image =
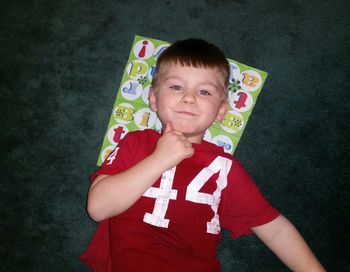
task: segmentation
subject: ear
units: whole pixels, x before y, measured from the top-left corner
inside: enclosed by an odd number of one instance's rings
[[[149,95],[148,97],[149,101],[149,105],[150,109],[154,112],[157,112],[156,99],[155,91],[153,87],[150,87]]]
[[[223,120],[228,109],[228,103],[226,99],[225,101],[223,101],[221,105],[217,115],[215,119],[215,122],[221,122]]]

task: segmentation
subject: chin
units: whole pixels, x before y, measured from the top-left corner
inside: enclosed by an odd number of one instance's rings
[[[192,137],[203,137],[204,135],[204,133],[191,130],[177,130],[182,133],[187,137],[189,138]]]
[[[186,135],[189,134],[195,134],[195,130],[194,132],[193,128],[186,127],[179,125],[181,126],[177,125],[179,126],[174,125],[173,128],[173,129]]]

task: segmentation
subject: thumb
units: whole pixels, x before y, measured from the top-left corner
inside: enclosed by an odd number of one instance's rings
[[[166,126],[163,133],[164,133],[164,134],[173,130],[173,129],[170,123],[168,123],[170,122],[166,123]]]

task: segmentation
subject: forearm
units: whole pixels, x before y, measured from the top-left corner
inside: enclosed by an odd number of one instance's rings
[[[127,170],[118,174],[109,176],[98,176],[89,189],[88,198],[88,203],[87,207],[89,215],[96,221],[100,221],[117,215],[123,212],[136,202],[151,185],[167,170],[180,163],[183,159],[191,157],[194,152],[192,145],[182,134],[176,131],[172,130],[171,125],[167,124],[166,128],[162,136],[158,141],[154,152]]]
[[[293,271],[304,272],[320,272],[325,270],[319,262],[303,238],[293,225],[283,216],[280,216],[270,223],[252,229],[262,241],[278,256],[281,261]]]
[[[125,171],[115,175],[107,176],[98,176],[89,189],[87,208],[89,215],[96,221],[100,221],[118,215],[127,209],[137,201],[142,195],[161,175],[170,166],[155,157],[154,155],[150,155],[132,167]]]

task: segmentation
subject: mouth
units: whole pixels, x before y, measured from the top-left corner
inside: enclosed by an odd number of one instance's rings
[[[187,111],[176,111],[176,114],[183,116],[186,116],[193,117],[197,116],[197,114]]]

